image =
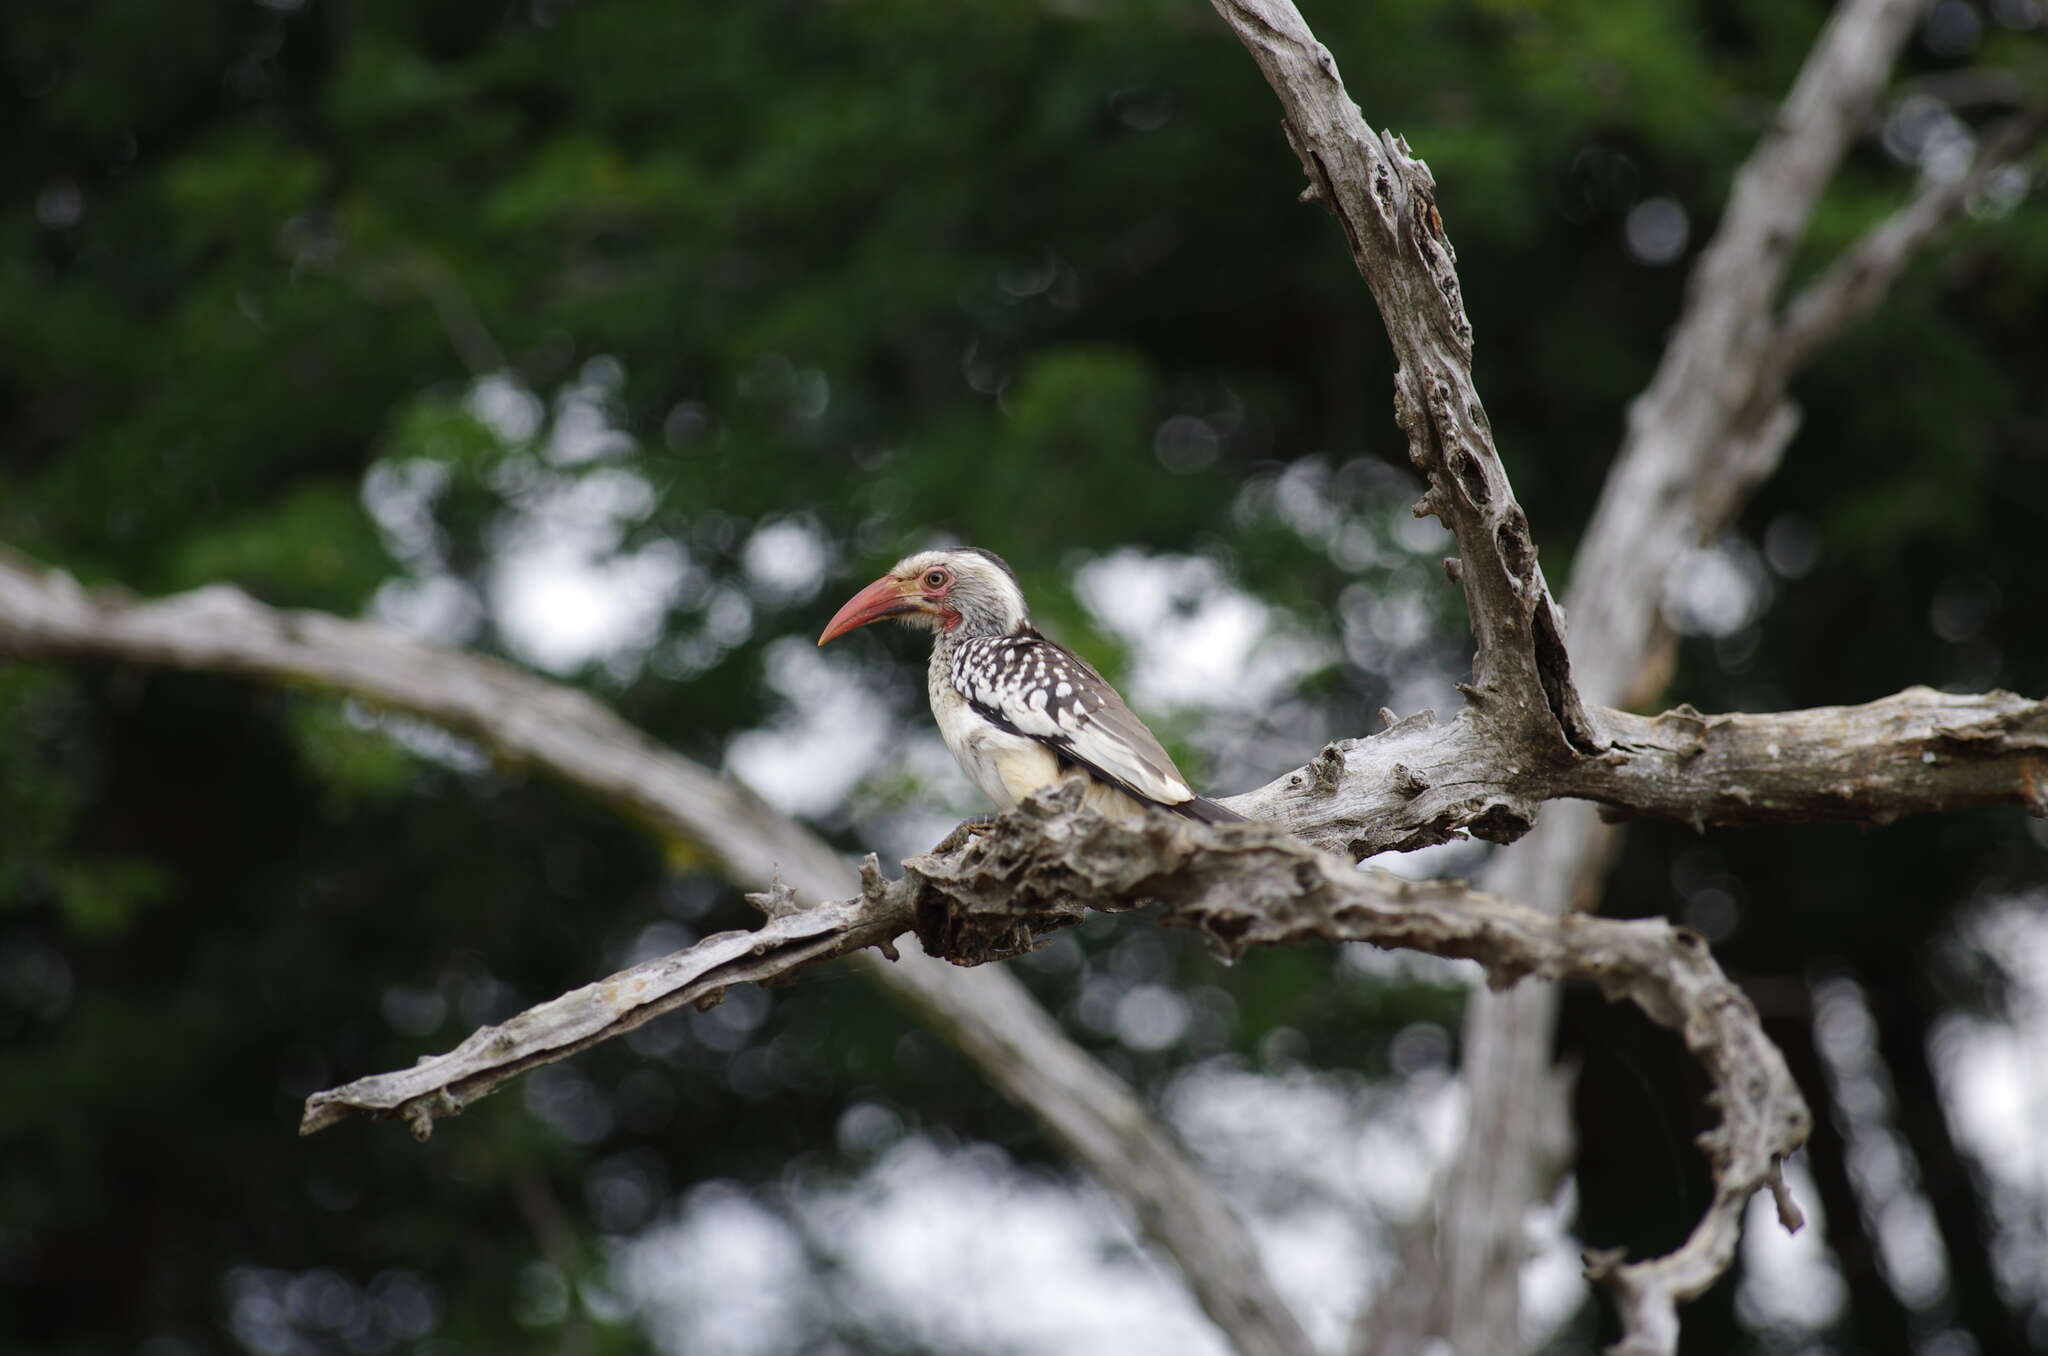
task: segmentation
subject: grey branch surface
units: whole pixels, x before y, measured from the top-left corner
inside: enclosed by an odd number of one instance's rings
[[[1610,999],[1632,1001],[1654,1020],[1678,1032],[1710,1077],[1721,1124],[1699,1137],[1715,1181],[1715,1201],[1680,1248],[1665,1256],[1629,1264],[1616,1254],[1590,1259],[1590,1273],[1618,1291],[1626,1342],[1640,1349],[1676,1350],[1676,1305],[1703,1292],[1733,1261],[1743,1206],[1759,1187],[1771,1188],[1784,1226],[1796,1230],[1803,1222],[1782,1181],[1779,1165],[1808,1135],[1808,1112],[1777,1048],[1766,1038],[1750,1000],[1725,978],[1698,934],[1658,919],[1628,921],[1544,913],[1445,881],[1416,882],[1374,870],[1358,871],[1265,823],[1185,827],[1163,816],[1128,825],[1074,812],[1079,797],[1068,788],[1033,798],[1005,819],[1005,831],[951,854],[906,861],[906,882],[926,945],[968,961],[1000,957],[1047,927],[1077,921],[1084,908],[1119,909],[1156,901],[1164,924],[1196,928],[1218,953],[1233,957],[1247,947],[1324,940],[1359,941],[1478,961],[1495,989],[1528,977],[1593,980]]]
[[[527,1068],[567,1056],[686,1003],[712,1003],[731,983],[767,981],[862,947],[885,945],[920,921],[920,901],[943,896],[980,903],[922,919],[921,932],[936,950],[983,958],[1028,946],[1018,901],[1056,898],[1118,908],[1139,897],[1177,900],[1171,915],[1227,945],[1325,938],[1367,940],[1480,959],[1496,978],[1574,973],[1603,978],[1560,937],[1641,937],[1643,925],[1553,919],[1444,885],[1421,886],[1346,870],[1314,843],[1361,855],[1467,832],[1508,833],[1551,796],[1590,796],[1623,810],[1706,823],[1756,823],[1818,818],[1868,819],[2009,800],[2048,810],[2048,706],[2009,695],[1961,696],[1916,689],[1861,707],[1713,718],[1681,709],[1653,719],[1599,712],[1614,740],[1605,754],[1526,766],[1468,713],[1445,725],[1416,716],[1372,737],[1334,744],[1310,764],[1230,804],[1271,823],[1211,830],[1255,849],[1242,864],[1221,848],[1145,875],[1076,884],[1076,852],[1109,851],[1101,837],[1068,837],[1059,861],[988,894],[997,847],[1016,852],[1007,834],[949,856],[916,859],[910,887],[867,872],[860,897],[803,909],[788,886],[757,896],[772,916],[758,932],[723,934],[546,1003],[411,1069],[371,1077],[309,1099],[303,1128],[316,1131],[356,1111],[405,1119],[418,1133]],[[612,800],[659,828],[717,848],[731,875],[767,887],[779,873],[813,898],[857,888],[851,873],[829,848],[746,792],[655,745],[590,698],[495,661],[444,650],[368,623],[274,610],[226,587],[150,602],[85,590],[67,575],[0,554],[0,651],[24,657],[96,657],[239,674],[353,695],[445,723],[513,761],[535,764]],[[899,966],[875,966],[1116,1191],[1181,1263],[1205,1306],[1243,1351],[1306,1352],[1299,1326],[1277,1298],[1242,1227],[1135,1096],[1064,1039],[999,968],[969,976],[907,954]],[[1718,1208],[1675,1262],[1614,1265],[1605,1272],[1647,1316],[1690,1291],[1664,1283],[1719,1260],[1728,1211]],[[1283,898],[1253,884],[1285,860],[1300,890]],[[1724,1188],[1743,1181],[1710,1143]]]
[[[418,1139],[428,1138],[438,1117],[450,1116],[529,1068],[562,1059],[688,1004],[711,1007],[736,983],[770,983],[804,966],[871,946],[887,948],[911,926],[908,911],[859,898],[804,907],[786,887],[752,897],[772,914],[759,930],[718,933],[684,950],[644,962],[529,1009],[500,1024],[481,1028],[452,1050],[396,1072],[369,1076],[307,1098],[299,1132],[309,1135],[358,1113],[405,1119]]]
[[[373,1077],[309,1099],[304,1128],[317,1129],[356,1111],[405,1119],[418,1133],[526,1068],[566,1056],[683,1004],[713,1002],[730,983],[777,979],[828,957],[889,942],[913,924],[935,949],[965,959],[1027,946],[1015,901],[1056,896],[1112,907],[1146,897],[1177,901],[1173,914],[1226,946],[1331,937],[1410,946],[1478,959],[1497,977],[1578,973],[1607,982],[1565,936],[1613,937],[1601,919],[1551,920],[1444,884],[1424,886],[1349,871],[1315,842],[1362,854],[1468,829],[1499,833],[1551,795],[1595,795],[1624,810],[1723,824],[1870,816],[2012,800],[2048,807],[2048,710],[2007,693],[1965,698],[1918,689],[1863,707],[1709,718],[1681,709],[1653,720],[1601,711],[1616,738],[1606,754],[1524,768],[1513,747],[1486,740],[1470,712],[1445,725],[1416,716],[1370,738],[1333,745],[1312,763],[1231,804],[1279,822],[1215,829],[1251,855],[1244,867],[1227,851],[1187,857],[1170,873],[1084,887],[1072,881],[1074,847],[1036,883],[1012,881],[1001,908],[920,914],[920,901],[986,891],[998,837],[960,853],[914,860],[914,888],[860,880],[821,842],[743,790],[648,741],[591,698],[490,659],[445,650],[369,623],[272,609],[224,586],[153,602],[83,589],[70,576],[0,553],[0,652],[28,658],[100,658],[249,676],[357,696],[458,728],[506,760],[534,764],[612,800],[664,831],[717,846],[731,875],[762,887],[770,922],[757,932],[721,935],[539,1006],[413,1069]],[[1130,1205],[1148,1232],[1174,1254],[1209,1313],[1246,1352],[1307,1352],[1298,1324],[1277,1297],[1242,1226],[1131,1092],[1071,1044],[1000,967],[968,974],[906,952],[900,964],[874,966]],[[1664,1283],[1725,1256],[1688,1243],[1683,1266],[1640,1263],[1603,1272],[1647,1315],[1690,1293]],[[1284,859],[1300,890],[1290,897],[1252,890],[1252,876]],[[796,902],[858,891],[860,898],[804,910]],[[1204,901],[1191,886],[1213,868],[1214,893]],[[1721,1238],[1719,1206],[1696,1237]]]
[[[1397,722],[1377,735],[1334,742],[1309,764],[1224,803],[1253,818],[1280,824],[1307,842],[1360,857],[1474,836],[1507,842],[1527,832],[1542,802],[1568,797],[1610,806],[1609,818],[1636,816],[1675,819],[1698,828],[1831,821],[1885,824],[1904,816],[1995,804],[2020,804],[2036,815],[2048,814],[2048,703],[2007,693],[1952,694],[1917,686],[1868,704],[1784,712],[1705,715],[1683,706],[1650,718],[1607,708],[1593,708],[1611,742],[1604,754],[1550,764],[1494,737],[1469,711],[1442,725],[1428,711]]]

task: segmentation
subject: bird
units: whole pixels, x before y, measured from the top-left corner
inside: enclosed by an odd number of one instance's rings
[[[1107,681],[1077,655],[1046,638],[1031,623],[1023,592],[1011,567],[994,553],[974,546],[914,552],[846,601],[818,638],[820,647],[860,627],[890,618],[934,632],[928,671],[928,696],[940,735],[965,773],[1002,810],[1011,809],[1033,792],[1069,776],[1083,779],[1082,803],[1111,819],[1127,821],[1162,812],[1208,823],[1241,821],[1245,817],[1195,792],[1159,742]]]

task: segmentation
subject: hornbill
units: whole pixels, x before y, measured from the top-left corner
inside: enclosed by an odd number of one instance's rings
[[[1087,663],[1032,628],[1023,594],[1009,565],[990,551],[966,547],[913,553],[847,601],[819,637],[819,646],[868,623],[892,617],[934,631],[927,686],[933,714],[945,742],[967,775],[1003,810],[1070,773],[1086,775],[1083,803],[1110,817],[1140,816],[1153,807],[1205,822],[1239,821],[1244,817],[1194,792],[1159,743],[1110,685]]]

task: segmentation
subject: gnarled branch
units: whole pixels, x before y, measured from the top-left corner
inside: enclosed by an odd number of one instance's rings
[[[1426,885],[1347,870],[1273,823],[1223,827],[1200,839],[1174,836],[1169,821],[1124,831],[1056,814],[1037,819],[1038,837],[1018,831],[912,863],[906,881],[884,886],[872,872],[860,899],[794,912],[789,891],[765,897],[775,917],[758,933],[724,935],[553,1001],[424,1065],[316,1096],[306,1110],[309,1130],[357,1110],[407,1117],[418,1131],[532,1064],[563,1057],[684,1003],[711,1001],[730,983],[771,979],[831,956],[890,941],[913,922],[932,947],[971,959],[1024,944],[1014,933],[1088,906],[1117,907],[1156,897],[1223,947],[1331,936],[1479,958],[1499,981],[1524,973],[1602,977],[1667,1021],[1694,1001],[1670,996],[1685,941],[1660,962],[1638,946],[1623,969],[1604,971],[1587,956],[1611,954],[1621,938],[1690,936],[1662,925],[1555,919],[1441,883]],[[619,792],[626,774],[602,769],[618,757],[635,771],[630,806],[686,833],[711,811],[690,797],[740,797],[736,809],[778,828],[772,810],[638,735],[593,700],[493,661],[445,651],[368,623],[273,610],[226,588],[149,603],[82,589],[68,576],[0,556],[0,648],[19,655],[93,655],[315,683],[440,719],[583,785]],[[1415,802],[1456,782],[1431,783],[1439,769],[1491,767],[1504,794],[1586,794],[1570,777],[1607,777],[1604,793],[1663,814],[1691,776],[1700,813],[1784,815],[1792,786],[1778,779],[1747,801],[1723,794],[1726,781],[1833,728],[1865,734],[1859,767],[1952,776],[1954,796],[2008,795],[1979,776],[1983,762],[2039,778],[2040,706],[2004,695],[1964,699],[1918,690],[1867,708],[1713,720],[1681,711],[1654,723],[1610,716],[1624,736],[1608,754],[1544,772],[1516,769],[1511,751],[1474,742],[1478,721],[1410,719],[1376,738],[1338,747],[1269,789],[1309,834],[1356,844],[1413,832],[1413,810],[1375,827],[1358,808],[1389,794]],[[1091,1060],[1031,1034],[1042,1011],[999,1003],[956,1033],[963,1049],[1014,1083],[1063,1141],[1118,1189],[1182,1261],[1210,1312],[1250,1351],[1290,1351],[1295,1324],[1255,1268],[1256,1254],[1227,1211],[1127,1093],[1097,1085]],[[1612,1273],[1653,1314],[1665,1312],[1706,1268],[1725,1264],[1726,1200],[1680,1258]],[[1761,1180],[1756,1134],[1730,1131],[1742,1152],[1717,1168],[1732,1192]],[[1801,812],[1863,811],[1861,802],[1816,782]],[[906,959],[883,973],[917,975],[920,997],[959,977]],[[844,870],[822,845],[782,863],[817,875]],[[1468,804],[1461,828],[1486,823],[1489,801]],[[1748,1009],[1730,989],[1713,1000],[1741,1018]],[[1788,1151],[1791,1121],[1779,1116],[1775,1155]],[[790,824],[778,849],[804,847],[803,830]],[[944,1005],[954,1015],[983,1000],[980,992]],[[1573,937],[1596,938],[1594,951],[1574,950]],[[1713,1049],[1748,1050],[1729,1036]],[[1238,799],[1257,812],[1263,792]]]
[[[1525,702],[1534,676],[1571,751],[1561,760],[1535,720],[1497,722],[1495,733],[1532,730],[1501,779],[1497,763],[1472,786],[1398,760],[1391,795],[1366,796],[1349,847],[1365,851],[1378,828],[1396,829],[1398,846],[1417,846],[1464,824],[1503,842],[1527,831],[1534,786],[1565,765],[1587,776],[1577,794],[1642,797],[1650,785],[1600,788],[1598,750],[1616,731],[1602,706],[1653,700],[1670,653],[1657,616],[1666,575],[1679,554],[1723,526],[1773,468],[1799,422],[1784,385],[1813,347],[1876,301],[1906,260],[2034,130],[2026,117],[1988,143],[1966,186],[1929,191],[1895,222],[1874,232],[1795,304],[1782,327],[1772,317],[1791,253],[1850,140],[1868,122],[1898,51],[1928,0],[1844,0],[1815,44],[1775,121],[1739,173],[1730,205],[1691,279],[1687,307],[1654,382],[1632,409],[1627,442],[1582,545],[1571,595],[1573,670],[1542,662],[1558,612],[1515,584],[1514,561],[1535,555],[1494,455],[1469,372],[1471,337],[1429,176],[1397,138],[1374,138],[1343,89],[1334,62],[1287,0],[1214,0],[1281,99],[1288,133],[1318,197],[1336,211],[1355,259],[1370,282],[1398,358],[1397,415],[1433,485],[1421,508],[1441,514],[1460,540],[1464,589],[1481,651],[1475,663],[1475,712],[1497,719],[1500,689]],[[1473,1136],[1454,1167],[1440,1249],[1408,1251],[1427,1270],[1440,1255],[1458,1280],[1456,1299],[1434,1307],[1456,1350],[1510,1351],[1519,1347],[1517,1237],[1539,1175],[1504,1161],[1495,1143],[1540,1100],[1558,1096],[1545,1071],[1552,1019],[1546,1000],[1477,1001],[1467,1017],[1467,1049],[1499,1051],[1475,1086]],[[1531,842],[1499,859],[1488,880],[1509,895],[1557,913],[1593,891],[1613,840],[1589,813],[1551,813]],[[2002,796],[2041,806],[2038,775],[2024,743],[1992,778]],[[1295,773],[1258,796],[1331,789],[1352,748],[1328,750],[1312,780]],[[1830,812],[1810,796],[1775,803],[1785,814]],[[1737,806],[1763,772],[1753,766],[1728,788]],[[1318,816],[1297,801],[1274,807],[1298,826]],[[1591,739],[1575,739],[1572,711],[1591,714]],[[1854,776],[1837,782],[1838,806],[1854,801]],[[1635,776],[1652,772],[1657,759],[1628,759]],[[1668,1349],[1676,1330],[1644,1349]],[[1486,502],[1503,505],[1489,524]],[[1414,1275],[1396,1285],[1433,1284]]]
[[[1880,823],[1915,814],[2010,803],[2048,814],[2048,704],[2002,692],[1960,696],[1918,686],[1867,705],[1775,713],[1704,715],[1684,706],[1652,718],[1600,707],[1593,714],[1614,741],[1605,754],[1547,761],[1469,710],[1445,724],[1426,710],[1367,737],[1335,741],[1308,763],[1224,804],[1317,846],[1359,858],[1472,836],[1506,842],[1526,832],[1543,801],[1565,798],[1595,800],[1618,813],[1728,826],[1829,820]],[[430,644],[376,623],[271,608],[226,585],[150,601],[81,586],[71,577],[0,547],[0,654],[45,658],[90,657],[246,676],[343,694],[434,721],[467,736],[504,763],[541,767],[667,834],[709,849],[729,878],[760,890],[784,879],[806,899],[842,896],[855,886],[845,862],[827,844],[744,788],[666,749],[587,695],[493,659]]]
[[[1376,735],[1334,742],[1309,764],[1224,803],[1251,817],[1279,824],[1310,843],[1361,858],[1383,851],[1404,851],[1464,836],[1511,842],[1528,829],[1543,801],[1565,798],[1592,800],[1609,808],[1608,819],[1635,816],[1675,819],[1698,827],[1836,821],[1884,824],[1905,816],[1997,804],[2020,804],[2037,816],[2048,814],[2048,703],[2003,692],[1963,695],[1916,687],[1861,706],[1707,716],[1683,706],[1651,718],[1600,707],[1594,713],[1613,743],[1602,756],[1548,764],[1498,740],[1468,713],[1442,725],[1428,711],[1398,722]]]
[[[1172,838],[1164,818],[1122,850],[1100,825],[1059,836],[1056,859],[1029,845],[1053,841],[1073,817],[1040,819],[1040,835],[1002,835],[959,852],[915,860],[905,886],[870,874],[860,898],[800,911],[788,889],[761,897],[774,917],[759,932],[722,935],[557,999],[414,1069],[373,1077],[309,1100],[304,1128],[316,1130],[356,1110],[405,1117],[418,1133],[527,1067],[571,1054],[685,1003],[713,1001],[731,983],[774,979],[829,957],[888,943],[914,923],[932,948],[971,959],[1026,944],[1015,929],[1151,897],[1176,902],[1172,915],[1227,947],[1331,936],[1475,957],[1496,977],[1597,973],[1570,939],[1640,937],[1650,925],[1554,919],[1450,886],[1355,873],[1293,836],[1375,852],[1428,832],[1489,831],[1548,796],[1592,795],[1629,810],[1720,822],[1850,816],[2018,799],[2042,802],[2048,765],[2048,711],[2009,693],[1967,698],[1917,689],[1866,707],[1712,718],[1681,710],[1652,721],[1603,711],[1617,739],[1606,755],[1523,768],[1467,714],[1445,725],[1414,717],[1373,738],[1335,745],[1314,762],[1233,804],[1282,822],[1220,828],[1221,840]],[[833,853],[744,791],[666,751],[586,696],[488,659],[443,650],[373,624],[270,609],[229,588],[149,602],[82,588],[68,576],[0,555],[0,651],[25,656],[95,656],[314,684],[441,720],[507,757],[536,763],[673,831],[724,845],[728,871],[766,886],[779,867],[809,893],[852,878]],[[899,966],[875,966],[940,1021],[967,1052],[1125,1199],[1182,1264],[1208,1311],[1246,1351],[1306,1352],[1298,1324],[1276,1297],[1241,1226],[1130,1093],[1064,1040],[999,967],[969,977],[908,955]],[[1614,1282],[1649,1315],[1664,1313],[1706,1269],[1725,1264],[1728,1201],[1721,1198],[1681,1260],[1614,1268]],[[1669,1016],[1687,1003],[1638,986],[1649,952],[1638,950],[1623,989]],[[1756,1137],[1721,1180],[1755,1185]],[[1254,891],[1247,870],[1294,892]],[[1714,1049],[1749,1049],[1729,1036]]]
[[[804,910],[781,910],[758,932],[720,935],[536,1007],[416,1067],[364,1079],[308,1100],[305,1129],[318,1129],[353,1111],[408,1119],[417,1132],[525,1069],[566,1055],[686,1002],[711,1003],[732,983],[775,978],[857,946],[880,945],[914,925],[927,948],[963,965],[1011,956],[1094,908],[1116,912],[1158,904],[1164,924],[1195,928],[1220,954],[1233,957],[1252,946],[1355,940],[1478,961],[1497,989],[1527,977],[1588,980],[1680,1033],[1711,1078],[1721,1123],[1701,1138],[1716,1184],[1714,1202],[1677,1253],[1634,1263],[1602,1258],[1595,1272],[1616,1285],[1633,1336],[1675,1327],[1675,1304],[1702,1291],[1729,1264],[1744,1203],[1761,1186],[1774,1186],[1788,1228],[1800,1223],[1777,1175],[1779,1163],[1805,1140],[1808,1114],[1781,1056],[1763,1035],[1755,1009],[1719,970],[1698,934],[1661,921],[1547,915],[1446,881],[1417,882],[1378,871],[1356,871],[1267,824],[1196,825],[1166,816],[1116,823],[1081,808],[1077,785],[1069,784],[1034,796],[983,838],[907,861],[903,877],[885,882],[869,861],[862,895]]]
[[[1473,334],[1429,170],[1398,136],[1375,136],[1345,90],[1334,62],[1289,0],[1214,0],[1214,7],[1254,58],[1281,103],[1287,134],[1310,181],[1306,196],[1324,201],[1341,224],[1354,261],[1373,292],[1397,361],[1395,408],[1413,460],[1431,484],[1415,511],[1438,516],[1455,535],[1462,555],[1453,572],[1463,589],[1477,646],[1469,695],[1487,720],[1535,754],[1552,757],[1599,751],[1603,738],[1580,700],[1563,640],[1563,620],[1544,579],[1528,524],[1494,448],[1491,427],[1471,376]]]
[[[880,893],[806,907],[786,888],[751,896],[772,914],[759,930],[721,932],[679,952],[646,961],[524,1011],[502,1023],[481,1028],[451,1050],[400,1071],[361,1078],[339,1088],[308,1096],[299,1131],[310,1135],[357,1113],[405,1119],[417,1139],[429,1138],[436,1118],[451,1116],[526,1070],[568,1057],[686,1005],[710,1008],[736,983],[769,983],[808,965],[874,945],[897,959],[892,943],[912,925],[906,903]]]
[[[1736,177],[1728,207],[1688,280],[1687,301],[1651,383],[1631,407],[1624,442],[1579,548],[1567,600],[1576,668],[1589,701],[1630,706],[1655,700],[1672,666],[1672,642],[1659,617],[1665,583],[1680,554],[1723,528],[1776,466],[1799,421],[1784,393],[1792,371],[1769,362],[1778,325],[1772,316],[1792,253],[1851,139],[1866,125],[1901,48],[1927,0],[1842,0],[1810,51],[1789,95]],[[1549,1067],[1555,1005],[1480,1001],[1467,1012],[1466,1043],[1502,1050],[1471,1087],[1475,1133],[1452,1163],[1444,1191],[1459,1215],[1442,1248],[1466,1302],[1446,1307],[1452,1344],[1460,1350],[1512,1351],[1521,1344],[1515,1243],[1527,1208],[1547,1188],[1525,1148],[1503,1140],[1499,1129],[1543,1110],[1561,1097]],[[1597,896],[1616,845],[1615,831],[1586,813],[1549,815],[1529,841],[1495,861],[1485,883],[1539,908],[1560,912]],[[1666,1352],[1675,1346],[1675,1327],[1637,1349]],[[1408,1276],[1398,1284],[1430,1285],[1428,1276]]]
[[[2017,698],[1948,699],[1917,689],[1889,700],[1898,710],[1708,718],[1677,711],[1651,723],[1589,705],[1572,678],[1561,623],[1470,379],[1471,335],[1429,173],[1398,138],[1373,137],[1337,79],[1334,63],[1284,1],[1217,0],[1280,94],[1312,191],[1335,210],[1382,310],[1400,363],[1396,413],[1432,486],[1418,510],[1439,514],[1460,540],[1460,569],[1477,642],[1471,709],[1445,727],[1415,720],[1374,740],[1334,746],[1318,761],[1237,803],[1360,854],[1470,831],[1507,842],[1528,830],[1537,802],[1558,795],[1591,796],[1624,810],[1719,823],[1807,817],[1870,817],[2014,798],[2041,809],[2040,707]],[[736,880],[762,885],[778,866],[816,899],[846,888],[847,870],[820,841],[733,785],[668,753],[587,698],[490,661],[455,656],[358,622],[268,610],[227,589],[147,605],[97,594],[0,557],[0,646],[40,654],[95,654],[325,685],[436,719],[477,739],[502,758],[548,766],[657,828],[702,842]],[[889,983],[948,1029],[997,1084],[1039,1113],[1181,1259],[1206,1308],[1246,1351],[1305,1352],[1298,1325],[1272,1295],[1243,1232],[1125,1088],[1069,1044],[1000,970],[970,994],[949,971],[906,963]],[[569,1052],[742,979],[769,977],[900,933],[899,899],[875,886],[840,917],[779,916],[759,933],[726,936],[542,1006],[524,1026],[472,1038],[426,1078],[456,1074],[437,1094],[382,1087],[375,1109],[416,1108],[415,1127],[487,1089],[494,1049]],[[1818,132],[1751,160],[1770,210],[1729,215],[1751,226],[1811,210],[1797,190],[1824,183],[1874,55],[1869,32],[1844,33],[1850,9],[1893,25],[1916,4],[1852,0],[1818,49],[1791,102]],[[1595,1265],[1619,1289],[1635,1350],[1666,1351],[1675,1339],[1674,1305],[1726,1268],[1739,1204],[1756,1185],[1756,1137],[1738,1134],[1732,1114],[1715,1160],[1723,1194],[1683,1250],[1653,1263]],[[1694,529],[1723,520],[1773,463],[1794,421],[1776,405],[1752,427],[1725,423],[1726,444],[1750,449],[1693,478],[1678,521]],[[1242,941],[1330,935],[1360,918],[1351,902],[1296,914],[1275,897],[1276,916],[1189,912],[1214,937],[1242,925]],[[1820,781],[1812,759],[1782,754],[1820,721],[1837,720],[1872,758],[1838,765]],[[1586,647],[1601,658],[1589,696],[1620,701],[1612,676],[1640,672],[1647,649],[1625,636]],[[1919,218],[1884,242],[1891,261],[1932,233]],[[1703,1054],[1735,1061],[1776,1057],[1729,1038]],[[1634,596],[1591,630],[1597,640],[1644,603]],[[943,894],[934,876],[912,875],[917,904]],[[1637,557],[1616,588],[1640,593],[1646,572]],[[1630,540],[1595,528],[1590,543]]]

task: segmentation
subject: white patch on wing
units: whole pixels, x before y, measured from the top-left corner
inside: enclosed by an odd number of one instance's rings
[[[1051,643],[1033,636],[963,641],[953,656],[947,684],[970,703],[993,713],[1021,733],[1092,767],[1136,795],[1168,806],[1183,803],[1194,795],[1163,749],[1104,680]]]

